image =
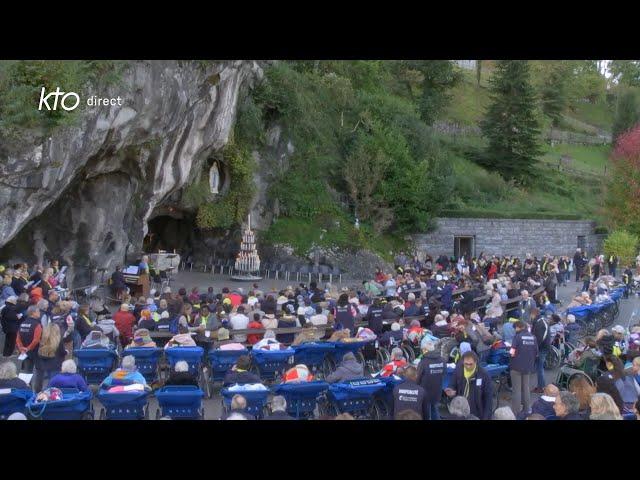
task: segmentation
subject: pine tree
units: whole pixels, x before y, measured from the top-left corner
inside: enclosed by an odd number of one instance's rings
[[[631,90],[628,90],[619,97],[614,122],[612,128],[612,135],[614,143],[615,143],[619,136],[633,127],[640,121],[640,116],[635,92]]]
[[[550,72],[543,85],[540,92],[542,104],[542,110],[544,114],[552,120],[554,126],[558,126],[563,112],[567,106],[567,91],[566,87],[569,76],[569,70],[560,65]]]
[[[541,153],[538,141],[540,130],[538,121],[535,115],[536,99],[530,80],[529,66],[527,61],[511,60],[501,60],[496,63],[495,71],[489,83],[492,101],[481,124],[482,133],[488,140],[488,148],[480,160],[487,167],[497,171],[506,179],[514,179],[520,183],[527,183],[531,178],[536,159]]]

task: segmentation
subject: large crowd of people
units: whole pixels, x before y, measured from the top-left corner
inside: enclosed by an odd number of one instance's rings
[[[116,389],[129,383],[151,388],[136,370],[134,358],[125,354],[128,347],[156,347],[155,332],[168,332],[165,348],[193,346],[203,341],[216,349],[278,349],[307,342],[373,339],[390,351],[389,361],[372,373],[350,352],[325,379],[329,383],[345,382],[369,376],[396,376],[403,381],[394,387],[393,419],[539,419],[544,418],[577,419],[621,418],[638,412],[640,360],[640,325],[617,326],[586,338],[564,367],[579,370],[590,357],[601,365],[602,373],[593,386],[574,381],[565,391],[545,381],[544,362],[551,345],[558,341],[575,343],[576,318],[562,309],[605,301],[614,282],[623,284],[627,295],[632,289],[634,273],[630,265],[619,266],[616,257],[595,256],[589,260],[579,248],[574,256],[478,257],[424,257],[424,261],[399,255],[393,272],[378,271],[359,285],[340,289],[331,284],[301,284],[276,291],[263,291],[257,283],[248,288],[224,288],[220,291],[165,287],[145,297],[132,298],[116,270],[112,287],[120,302],[114,307],[77,304],[61,295],[58,263],[30,269],[25,263],[4,269],[0,302],[5,358],[19,355],[23,372],[33,372],[32,385],[20,384],[14,362],[4,362],[0,368],[0,388],[32,388],[36,393],[52,387],[88,388],[70,355],[73,349],[103,347],[123,354],[122,365],[104,380],[101,388]],[[494,349],[506,349],[509,353],[509,384],[511,404],[494,410],[493,382],[484,365]],[[251,357],[241,356],[223,381],[225,386],[262,383],[250,370]],[[177,362],[167,381],[171,385],[197,384],[183,362]],[[314,377],[306,365],[296,365],[283,374],[282,382],[308,381]],[[577,283],[576,296],[565,306],[558,297],[558,286],[570,284],[573,273]],[[245,419],[246,402],[239,392],[226,419]],[[272,418],[285,419],[286,401],[277,395],[272,401]],[[448,363],[456,366],[443,397],[442,385]],[[409,358],[402,342],[415,350],[415,358]],[[294,327],[295,333],[277,331]],[[449,400],[446,414],[442,398]],[[251,334],[248,329],[267,330]]]

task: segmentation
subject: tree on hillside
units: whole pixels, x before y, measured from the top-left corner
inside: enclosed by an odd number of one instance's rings
[[[556,67],[551,70],[543,81],[543,84],[540,91],[541,104],[543,113],[552,120],[554,126],[558,126],[561,119],[562,115],[568,104],[567,89],[567,82],[569,79],[570,72],[566,64],[560,63]]]
[[[640,125],[620,135],[612,156],[613,170],[607,192],[606,203],[608,217],[613,227],[625,229],[634,234],[640,234]]]
[[[640,62],[636,60],[612,60],[609,65],[609,70],[613,80],[618,83],[630,86],[640,86]]]
[[[541,153],[538,141],[540,131],[538,122],[535,115],[536,99],[530,80],[529,65],[527,61],[511,60],[502,60],[497,62],[490,84],[491,103],[481,124],[482,133],[488,140],[488,147],[479,160],[485,166],[498,172],[507,179],[513,179],[524,184],[530,179],[536,159]]]
[[[462,74],[454,65],[450,60],[429,60],[427,61],[408,61],[407,65],[421,73],[423,77],[422,84],[422,92],[418,106],[421,118],[427,125],[431,125],[437,117],[449,104],[451,97],[448,92],[460,82],[462,78]]]
[[[612,137],[615,143],[616,139],[623,133],[634,127],[640,120],[640,114],[636,94],[633,90],[628,90],[621,94],[618,100],[612,131]]]

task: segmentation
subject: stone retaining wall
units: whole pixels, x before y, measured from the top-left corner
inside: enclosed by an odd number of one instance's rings
[[[435,257],[441,254],[454,255],[454,237],[459,236],[474,237],[475,248],[472,254],[477,256],[482,252],[491,255],[516,255],[522,257],[527,253],[540,256],[546,253],[553,255],[573,255],[578,245],[578,236],[584,236],[584,245],[588,254],[600,253],[602,247],[603,235],[594,234],[595,223],[591,221],[543,220],[511,219],[441,218],[437,220],[437,230],[431,233],[411,235],[418,252],[426,252]]]

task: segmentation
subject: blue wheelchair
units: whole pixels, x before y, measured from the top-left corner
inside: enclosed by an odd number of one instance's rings
[[[27,402],[35,395],[31,390],[21,389],[11,389],[10,393],[0,394],[0,420],[6,420],[12,413],[25,413]]]
[[[92,395],[91,391],[85,392],[81,392],[76,389],[61,389],[64,397],[60,400],[44,402],[35,402],[36,396],[35,395],[27,401],[26,406],[27,416],[33,419],[52,420],[94,420],[94,413],[91,401]]]
[[[318,405],[321,414],[333,417],[342,413],[350,413],[354,418],[361,419],[379,419],[379,412],[375,405],[376,396],[385,388],[386,384],[378,379],[362,379],[347,382],[334,384],[330,385],[324,396],[320,401]]]
[[[132,420],[149,419],[148,400],[149,391],[138,391],[110,393],[104,389],[97,394],[97,398],[103,406],[100,412],[99,420]]]
[[[321,381],[313,381],[309,382],[301,382],[285,383],[273,386],[271,391],[276,395],[280,395],[284,397],[287,403],[287,413],[291,416],[297,419],[310,419],[314,417],[318,399],[322,393],[327,391],[329,387],[328,383]]]
[[[210,391],[204,364],[203,359],[204,355],[204,351],[202,347],[172,347],[165,350],[165,354],[169,362],[171,370],[175,369],[175,364],[179,361],[186,361],[189,367],[189,373],[197,380],[198,384],[208,398],[210,395]]]
[[[580,326],[580,329],[575,332],[576,339],[579,339],[589,335],[594,335],[598,329],[595,321],[593,321],[594,309],[588,305],[582,305],[584,306],[573,307],[566,310],[566,314],[573,314],[576,320],[576,324]]]
[[[173,420],[204,420],[204,411],[202,407],[202,400],[204,393],[199,387],[188,385],[169,385],[158,390],[155,395],[158,401],[159,407],[156,411],[156,419],[163,417],[169,417]]]
[[[267,408],[268,396],[272,393],[268,390],[240,390],[232,391],[228,388],[224,388],[221,390],[222,400],[222,408],[223,412],[228,413],[231,408],[231,402],[234,395],[238,394],[243,396],[247,402],[246,414],[253,416],[258,420],[262,419],[268,412]]]
[[[239,350],[215,350],[213,349],[208,352],[208,358],[211,369],[211,373],[209,379],[212,385],[212,390],[214,382],[222,382],[226,374],[234,365],[239,357],[243,355],[249,355],[249,351],[247,349]]]
[[[331,373],[331,365],[330,358],[335,349],[335,344],[326,342],[309,342],[291,347],[295,350],[294,361],[295,364],[305,364],[313,374],[317,376],[319,375],[323,378]]]
[[[74,350],[73,355],[76,359],[78,372],[84,377],[87,384],[101,384],[104,379],[114,370],[118,362],[118,355],[116,351],[106,348],[83,348],[85,349]]]
[[[264,381],[272,382],[285,373],[289,365],[293,364],[295,352],[291,347],[283,350],[251,350],[252,364],[251,370]]]
[[[122,357],[130,355],[134,357],[137,370],[142,374],[149,385],[159,381],[160,377],[160,360],[162,357],[163,349],[150,347],[132,347],[125,349],[122,353]]]

